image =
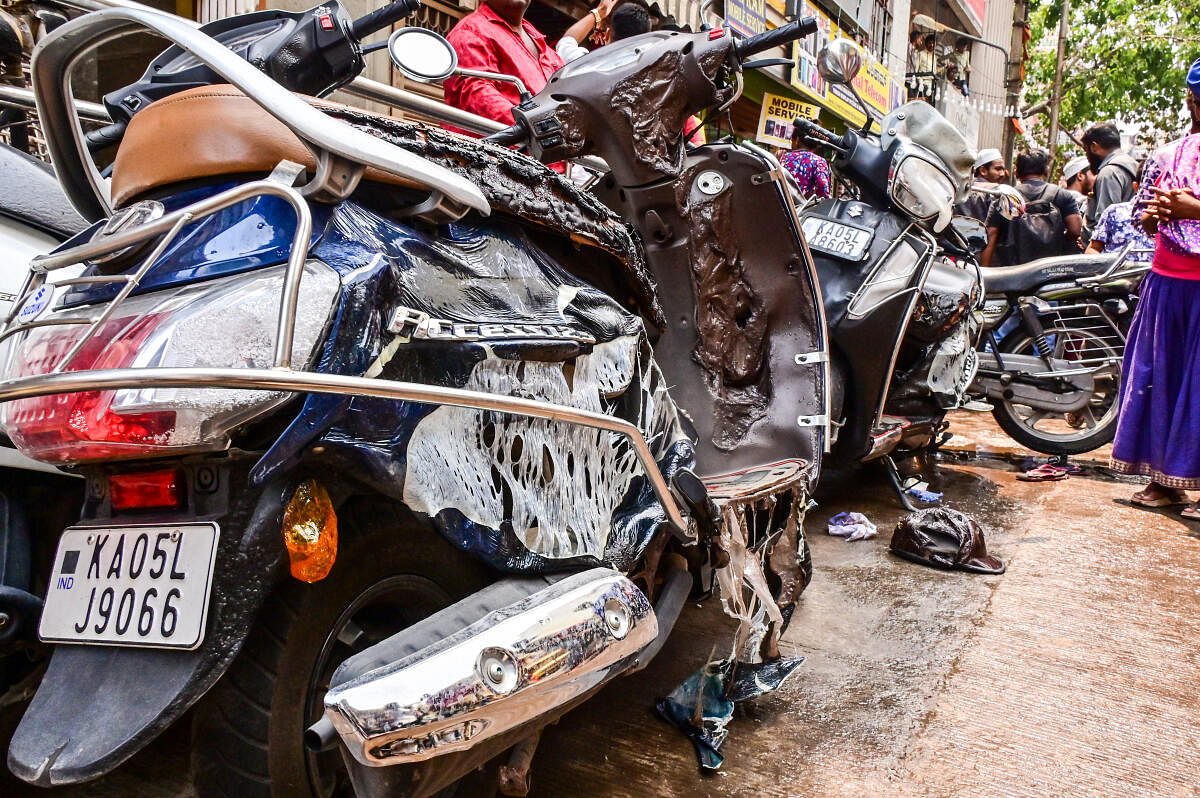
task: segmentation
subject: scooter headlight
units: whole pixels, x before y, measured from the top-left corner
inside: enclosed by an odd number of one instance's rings
[[[892,170],[889,188],[891,198],[900,209],[921,221],[935,220],[933,227],[938,233],[951,221],[955,190],[952,181],[939,167],[924,158],[902,155]]]

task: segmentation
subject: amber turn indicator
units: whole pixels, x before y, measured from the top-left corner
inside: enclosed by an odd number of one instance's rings
[[[321,484],[314,479],[307,479],[297,486],[285,510],[282,528],[284,543],[289,555],[291,575],[302,582],[312,583],[325,578],[331,570],[336,558],[338,540],[336,515],[328,493]]]

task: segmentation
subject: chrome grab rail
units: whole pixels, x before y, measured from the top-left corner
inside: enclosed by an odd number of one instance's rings
[[[448,124],[484,136],[505,129],[505,125],[495,121],[449,105],[418,93],[388,85],[363,77],[358,77],[340,91],[358,98],[385,104],[400,110],[429,117],[443,124]],[[583,156],[569,160],[590,170],[603,174],[609,171],[609,165],[599,156]]]
[[[285,161],[275,171],[272,178],[244,183],[135,228],[34,259],[24,285],[0,331],[0,340],[37,327],[65,324],[90,324],[85,341],[112,315],[174,236],[186,225],[249,198],[267,194],[285,199],[297,213],[297,225],[287,262],[276,333],[274,369],[215,368],[142,368],[63,371],[63,367],[83,345],[77,343],[52,373],[0,381],[0,402],[60,393],[129,388],[178,387],[207,387],[357,395],[503,412],[606,430],[627,437],[677,535],[692,541],[691,534],[642,433],[631,423],[611,416],[557,404],[504,395],[373,378],[335,375],[291,369],[297,302],[312,231],[311,210],[301,193],[274,176],[294,175],[299,166]],[[49,273],[162,236],[161,240],[133,276],[121,275],[97,279],[79,278],[91,282],[124,282],[124,287],[97,318],[47,319],[13,326],[12,321]]]
[[[506,128],[503,124],[419,94],[360,76],[339,90],[358,98],[389,105],[399,110],[424,115],[443,123],[485,136]],[[131,0],[55,0],[58,4],[85,11],[96,11],[108,8],[139,9],[153,9]],[[9,102],[33,109],[33,91],[13,87],[0,87],[0,102]],[[82,117],[96,121],[110,121],[104,105],[75,100],[76,109]],[[571,161],[596,172],[605,173],[610,169],[604,160],[595,156],[585,156]],[[199,29],[199,23],[182,17],[177,18],[185,24]]]
[[[0,382],[0,402],[61,393],[132,388],[169,388],[213,387],[256,390],[273,390],[344,395],[348,394],[509,413],[552,421],[576,424],[621,435],[629,440],[661,504],[680,534],[687,534],[687,527],[643,435],[633,424],[615,417],[567,406],[512,396],[383,379],[297,371],[287,368],[269,369],[215,368],[164,368],[159,367],[65,372],[21,378]]]
[[[261,195],[273,195],[285,200],[297,214],[297,227],[291,243],[279,312],[273,365],[278,368],[290,367],[300,280],[302,276],[312,230],[312,215],[307,203],[298,190],[275,179],[268,178],[242,184],[130,230],[107,236],[64,250],[34,258],[18,299],[12,306],[0,332],[0,341],[20,332],[51,324],[88,323],[92,325],[82,341],[76,345],[55,371],[60,371],[79,349],[132,291],[161,253],[184,226],[244,200]],[[163,238],[134,274],[95,278],[78,278],[90,282],[125,282],[123,289],[98,317],[82,319],[51,319],[12,326],[12,322],[29,297],[44,283],[49,272],[81,263],[106,254],[119,251],[159,236]]]
[[[322,188],[332,160],[340,158],[361,167],[370,167],[417,182],[449,201],[458,217],[473,209],[487,215],[491,208],[479,187],[453,171],[332,118],[308,104],[188,22],[176,16],[141,7],[109,7],[83,15],[61,26],[36,45],[32,62],[32,82],[48,148],[65,193],[81,215],[94,221],[112,213],[107,184],[91,158],[72,98],[70,77],[73,67],[84,54],[95,47],[140,29],[159,35],[191,54],[293,131],[312,152],[318,163],[317,189]]]

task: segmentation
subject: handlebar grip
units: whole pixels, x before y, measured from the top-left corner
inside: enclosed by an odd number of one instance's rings
[[[367,14],[353,22],[352,33],[356,39],[361,40],[367,36],[415,13],[421,5],[421,0],[395,0],[395,1]]]
[[[127,127],[127,122],[119,121],[85,133],[85,141],[90,152],[94,153],[112,145],[117,144],[121,139]]]
[[[518,123],[486,136],[483,140],[487,142],[507,146],[524,143],[527,137],[526,129],[524,123]]]
[[[734,45],[734,49],[740,61],[748,57],[775,47],[780,46],[816,33],[818,29],[817,18],[812,16],[801,19],[795,20],[787,24],[743,40]]]
[[[794,123],[799,129],[805,138],[815,139],[836,149],[844,150],[850,147],[854,135],[848,130],[844,136],[840,136],[832,131],[828,131],[810,119],[797,119]]]

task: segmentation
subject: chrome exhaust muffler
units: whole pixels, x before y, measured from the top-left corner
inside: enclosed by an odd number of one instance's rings
[[[385,766],[412,763],[463,750],[534,720],[591,692],[634,665],[638,654],[656,640],[659,625],[648,599],[629,579],[612,569],[596,568],[564,578],[487,614],[471,624],[408,655],[339,684],[336,677],[325,698],[325,718],[310,729],[310,736],[328,737],[330,723],[353,757],[366,766]],[[473,600],[473,596],[442,612],[449,613]]]

